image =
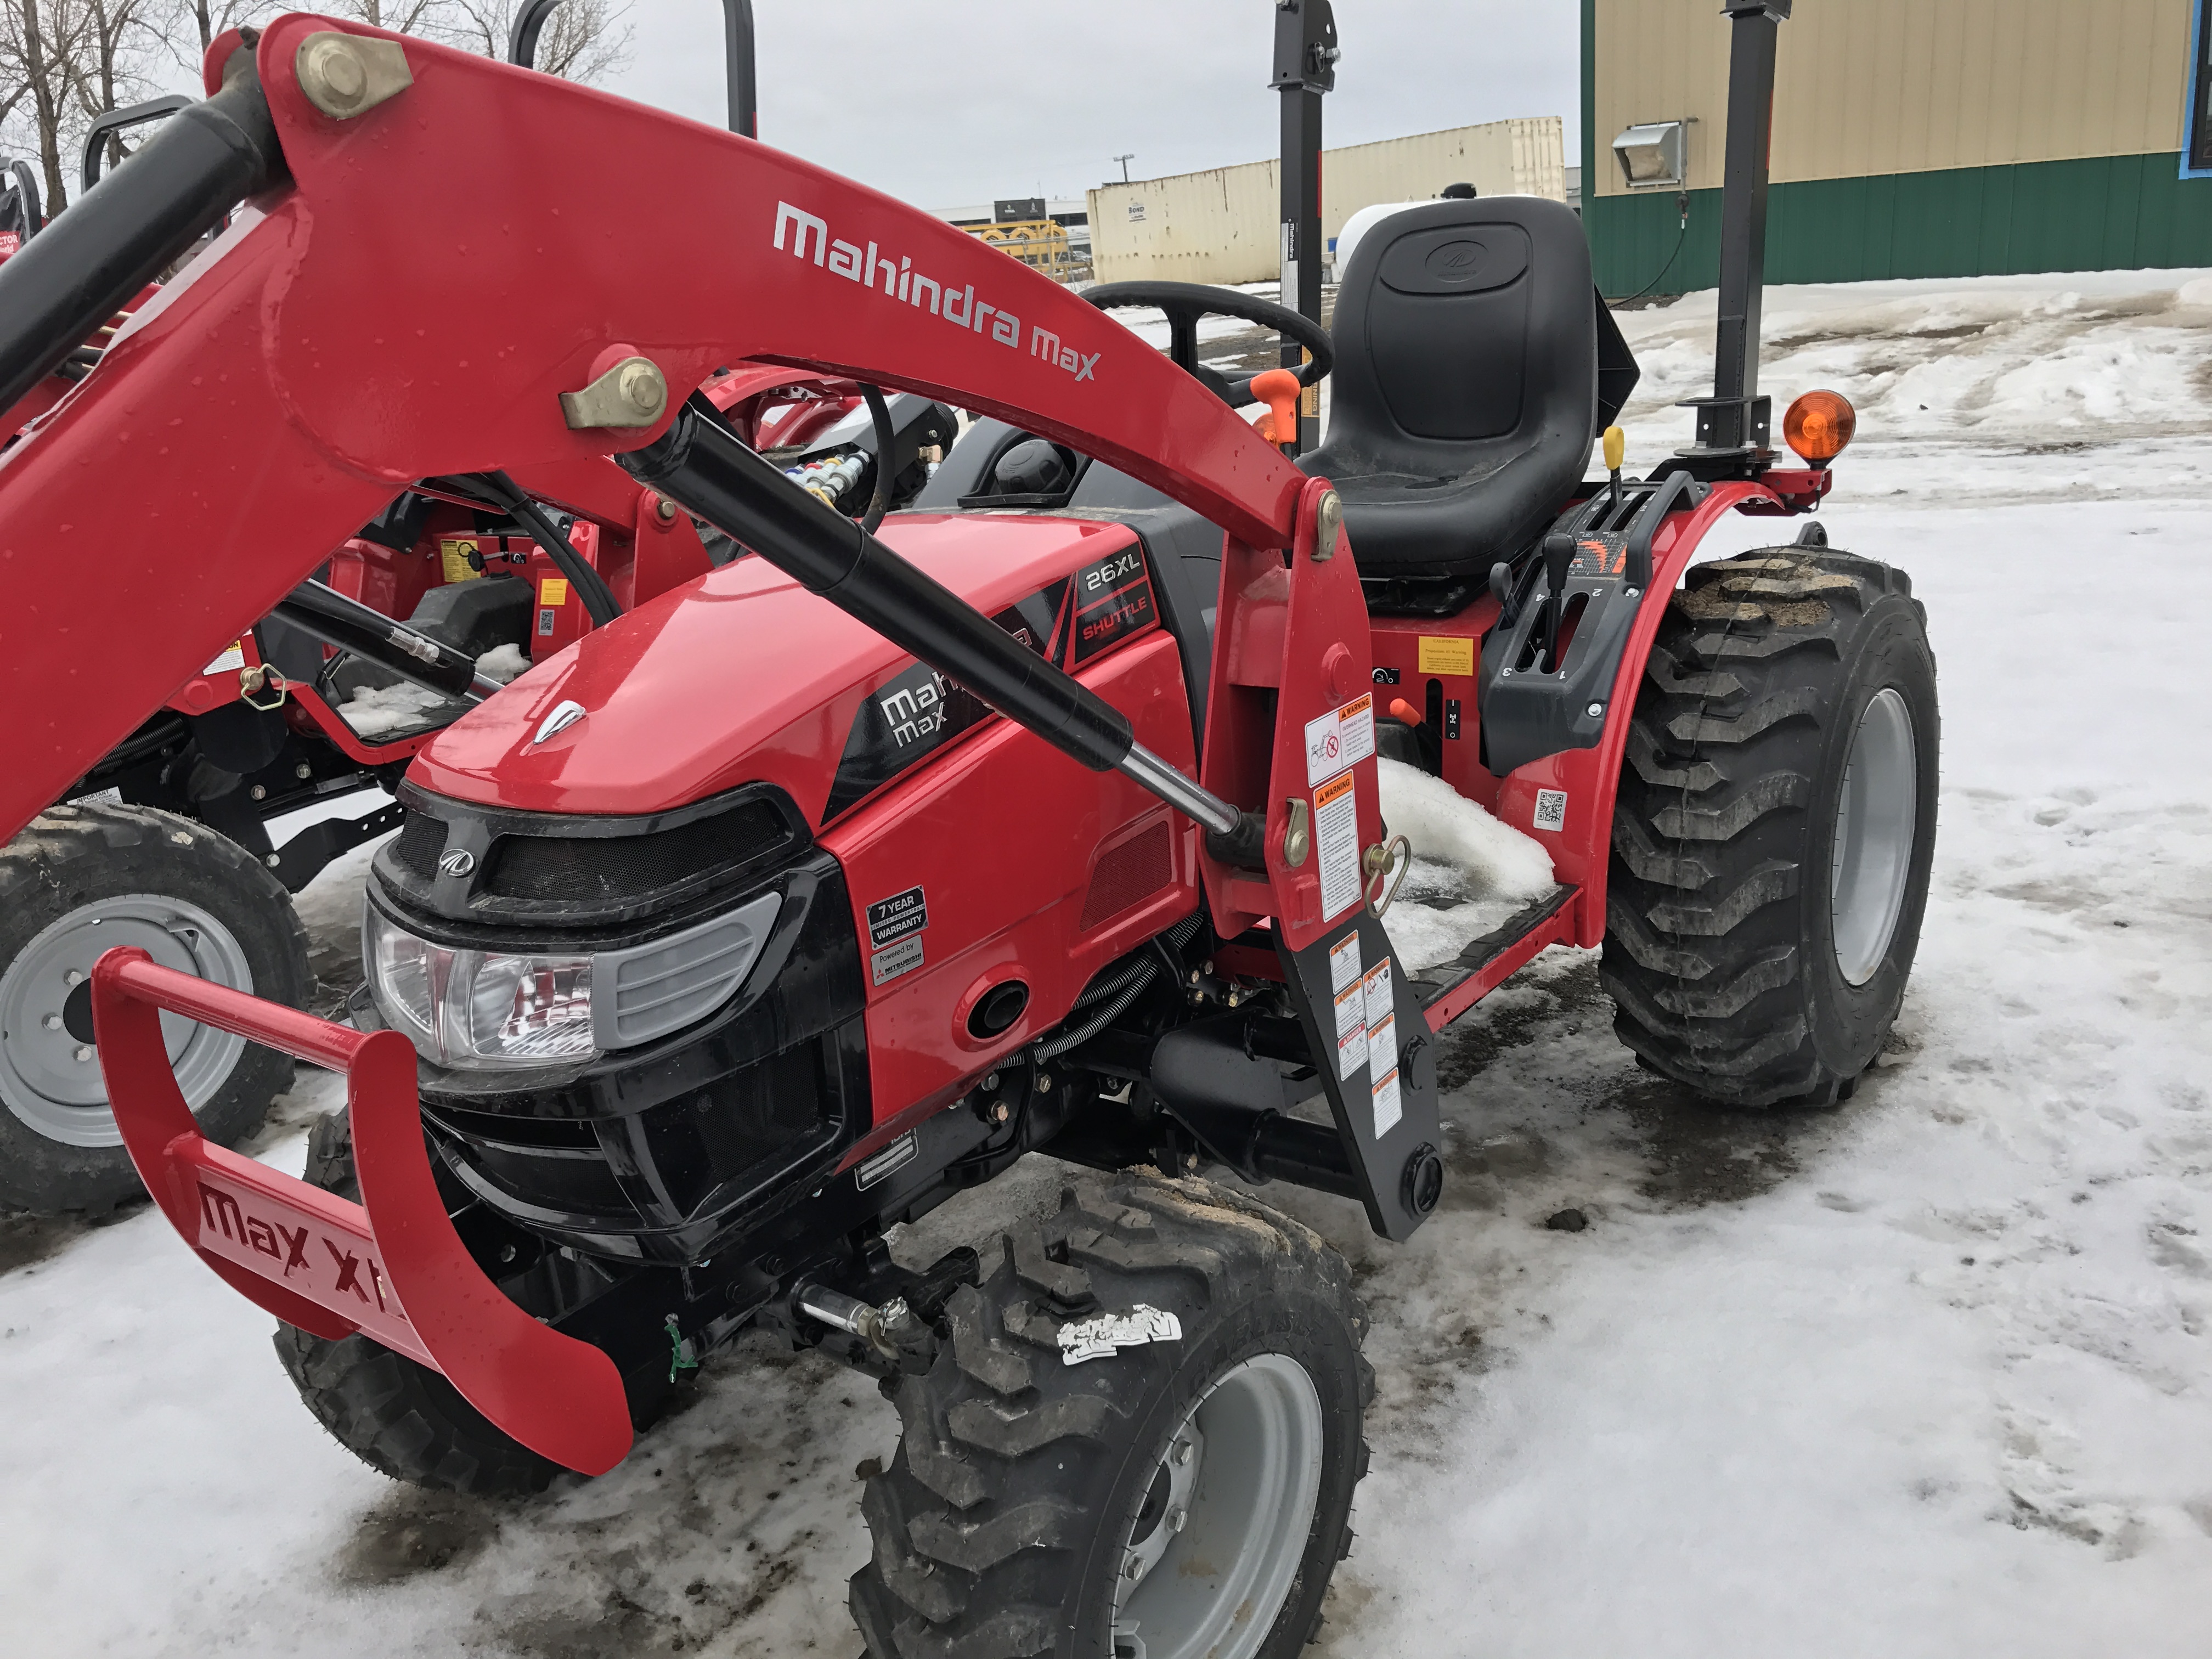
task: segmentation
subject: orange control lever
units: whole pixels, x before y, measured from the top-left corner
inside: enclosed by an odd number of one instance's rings
[[[1292,441],[1297,431],[1297,403],[1302,389],[1294,371],[1278,368],[1254,376],[1251,382],[1252,395],[1269,405],[1273,417],[1272,439],[1279,444]]]
[[[1423,723],[1423,716],[1406,700],[1400,698],[1392,701],[1388,710],[1390,714],[1409,726],[1417,726]]]

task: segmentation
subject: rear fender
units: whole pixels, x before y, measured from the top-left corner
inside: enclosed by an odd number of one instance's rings
[[[433,1178],[420,1120],[413,1046],[397,1031],[363,1033],[158,966],[144,951],[125,946],[105,952],[91,976],[95,1040],[118,1127],[137,1170],[165,1217],[205,1264],[244,1296],[289,1324],[333,1341],[357,1333],[441,1373],[495,1425],[537,1453],[589,1475],[611,1469],[631,1445],[630,1418],[619,1372],[605,1352],[541,1324],[506,1297],[479,1270],[455,1232]],[[344,1074],[362,1203],[352,1203],[211,1143],[202,1135],[176,1085],[161,1031],[166,1009]]]
[[[1608,858],[1613,808],[1632,713],[1662,617],[1707,532],[1731,510],[1768,515],[1792,512],[1785,499],[1762,483],[1732,481],[1715,483],[1696,509],[1669,514],[1653,539],[1651,586],[1630,632],[1612,690],[1610,708],[1613,711],[1595,748],[1561,751],[1515,769],[1499,785],[1495,814],[1503,821],[1539,840],[1552,854],[1559,882],[1579,888],[1575,942],[1587,948],[1599,945],[1604,937]],[[1541,830],[1539,793],[1565,792],[1566,823],[1557,834]]]

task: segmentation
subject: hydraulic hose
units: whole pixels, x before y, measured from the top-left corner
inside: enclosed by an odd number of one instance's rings
[[[0,410],[10,407],[54,369],[149,281],[222,220],[239,201],[289,182],[289,174],[257,74],[252,48],[258,33],[243,30],[244,45],[225,65],[223,90],[179,111],[135,153],[131,167],[116,169],[0,267]]]
[[[878,387],[863,383],[860,389],[870,411],[876,448],[874,483],[872,501],[860,524],[863,531],[872,536],[889,508],[891,493],[895,436],[886,401]]]
[[[535,501],[501,470],[475,475],[475,479],[514,517],[576,588],[578,595],[595,626],[604,626],[622,614],[619,602],[602,576],[562,533]]]

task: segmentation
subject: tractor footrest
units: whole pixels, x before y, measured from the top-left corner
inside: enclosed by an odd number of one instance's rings
[[[1411,982],[1431,1029],[1437,1031],[1549,945],[1566,940],[1571,934],[1569,904],[1582,890],[1578,885],[1561,885],[1516,913],[1496,929],[1469,942],[1456,958],[1422,970]]]

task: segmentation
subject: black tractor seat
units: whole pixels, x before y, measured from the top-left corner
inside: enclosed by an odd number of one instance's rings
[[[1525,552],[1553,521],[1583,476],[1595,437],[1616,415],[1637,378],[1632,359],[1593,287],[1588,243],[1579,218],[1565,205],[1535,197],[1443,200],[1390,216],[1362,240],[1340,283],[1332,331],[1337,348],[1328,441],[1297,464],[1336,485],[1362,575],[1370,579],[1485,577],[1493,563]]]

